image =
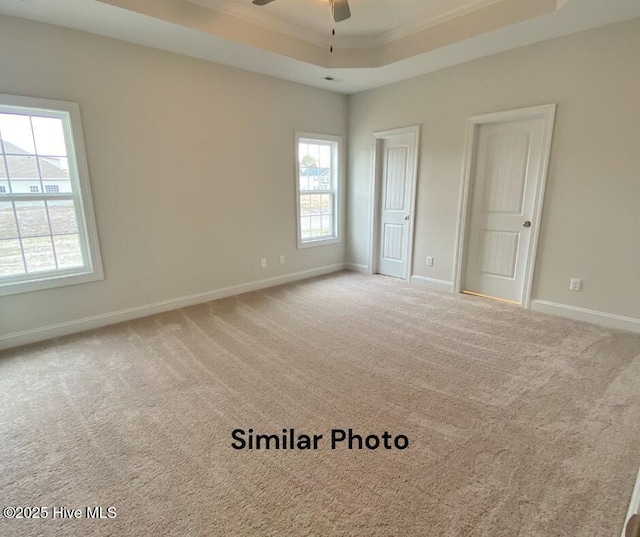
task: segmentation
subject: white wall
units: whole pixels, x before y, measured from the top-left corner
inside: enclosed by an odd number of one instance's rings
[[[453,265],[467,118],[471,115],[558,102],[558,108],[533,292],[535,299],[640,319],[640,19],[535,45],[462,65],[349,97],[350,158],[348,262],[367,265],[370,196],[372,132],[415,124],[422,125],[413,274],[445,281],[453,280]],[[579,294],[568,290],[571,277],[584,278],[584,289]],[[434,267],[426,267],[427,255],[435,258]]]
[[[0,306],[0,336],[281,275],[344,263],[345,243],[297,251],[294,170],[294,130],[346,136],[347,100],[344,96],[238,70],[67,29],[0,16],[0,93],[74,101],[80,104],[99,235],[106,277],[105,281],[3,297]],[[260,257],[268,257],[269,268],[260,269]],[[286,255],[287,264],[279,265],[279,254]]]
[[[559,104],[533,298],[640,319],[640,19],[516,50],[350,97],[343,96],[159,51],[48,25],[0,16],[0,92],[80,102],[106,281],[6,297],[0,300],[0,338],[7,335],[262,279],[343,263],[346,242],[316,249],[296,250],[293,131],[301,130],[346,136],[349,118],[348,261],[366,265],[372,132],[407,125],[422,125],[414,274],[451,281],[467,116],[475,114],[554,102]],[[571,276],[585,279],[581,294],[567,291]],[[269,257],[269,269],[260,269],[259,258]],[[434,268],[425,265],[427,254],[435,257]],[[287,265],[276,263],[280,254],[286,254]]]

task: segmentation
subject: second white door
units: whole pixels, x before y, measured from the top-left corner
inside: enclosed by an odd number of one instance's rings
[[[472,203],[468,250],[464,280],[464,291],[522,303],[525,274],[530,253],[531,231],[540,223],[534,220],[536,192],[543,159],[544,118],[481,125],[478,132],[475,168],[472,177]]]
[[[411,244],[411,222],[413,205],[415,174],[415,155],[416,133],[407,133],[386,137],[381,140],[379,148],[380,162],[380,215],[378,235],[379,239],[377,273],[400,278],[407,278]]]

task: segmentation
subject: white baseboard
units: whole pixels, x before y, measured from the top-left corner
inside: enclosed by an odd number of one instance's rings
[[[635,484],[630,503],[627,515],[625,519],[625,523],[623,527],[621,537],[625,537],[626,533],[626,526],[630,518],[635,514],[640,515],[640,471],[639,472]]]
[[[416,284],[436,290],[449,292],[453,292],[453,282],[435,279],[416,275],[412,275],[410,280],[412,284]]]
[[[6,349],[106,326],[210,301],[244,293],[284,284],[344,270],[345,264],[337,264],[276,277],[264,279],[205,292],[126,309],[76,320],[13,333],[0,336],[0,350]]]
[[[360,273],[369,274],[370,272],[369,266],[360,264],[348,263],[346,263],[345,268],[347,270]]]
[[[620,329],[640,333],[640,319],[613,314],[556,303],[540,300],[533,300],[531,303],[531,310],[567,317],[576,320],[587,322],[604,326],[611,328]]]

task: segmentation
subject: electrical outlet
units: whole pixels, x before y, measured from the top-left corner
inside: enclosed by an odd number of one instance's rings
[[[433,266],[434,262],[434,258],[430,256],[429,255],[426,259],[426,265],[429,266]]]
[[[582,287],[582,281],[583,280],[574,278],[575,279],[571,279],[570,284],[570,290],[573,291],[581,291]]]
[[[262,258],[261,261],[261,267],[264,268],[262,269],[267,268],[267,258]]]
[[[285,264],[285,255],[280,255],[280,264]]]

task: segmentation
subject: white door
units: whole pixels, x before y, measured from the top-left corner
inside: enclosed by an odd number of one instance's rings
[[[544,155],[543,144],[545,122],[543,118],[480,125],[478,134],[475,167],[472,174],[472,201],[464,283],[464,291],[521,303],[523,299],[525,277],[529,259],[532,230],[540,224],[534,220],[536,205],[536,192]]]
[[[415,134],[399,134],[381,140],[379,153],[381,157],[380,180],[380,215],[378,235],[379,239],[377,273],[400,278],[407,278],[410,244],[411,215],[414,192],[415,170]]]

